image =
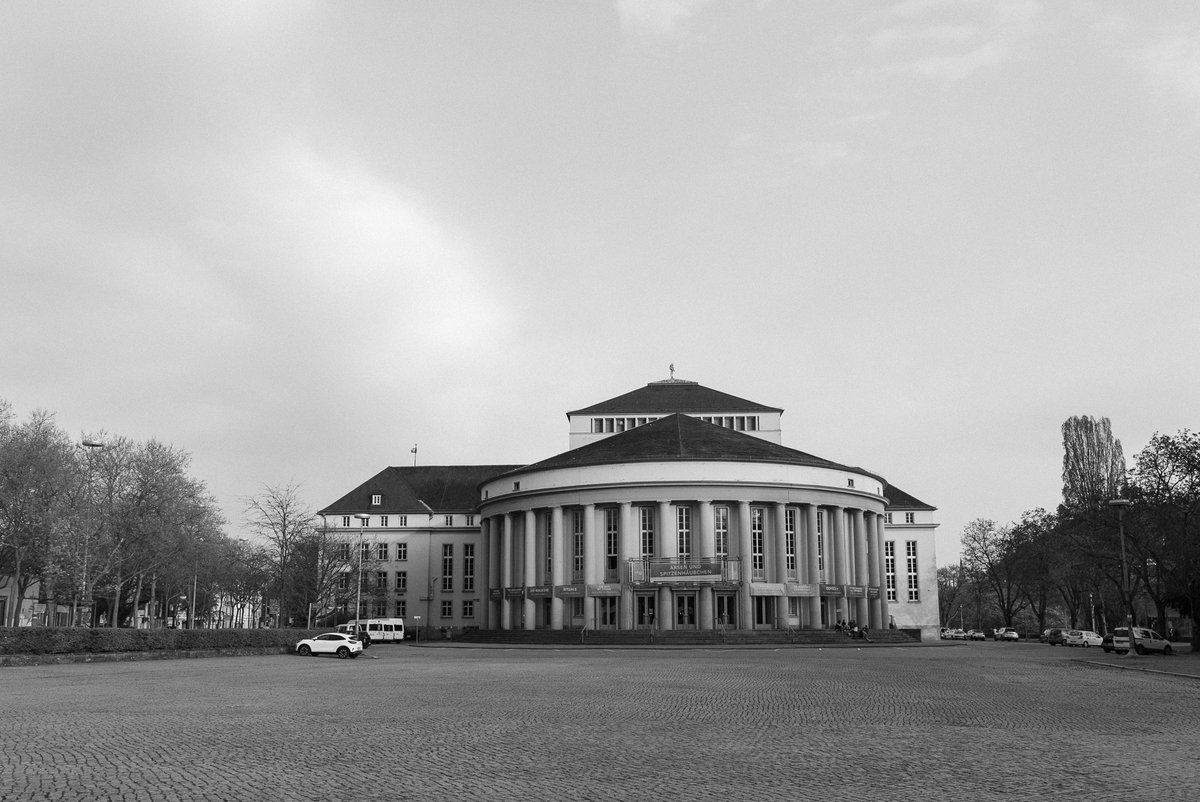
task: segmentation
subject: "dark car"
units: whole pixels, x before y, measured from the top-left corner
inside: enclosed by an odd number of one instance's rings
[[[1114,651],[1114,637],[1112,633],[1108,633],[1103,636],[1102,640],[1101,647],[1105,653],[1110,653]]]
[[[1045,630],[1043,641],[1051,645],[1063,645],[1064,635],[1067,630],[1056,628]]]

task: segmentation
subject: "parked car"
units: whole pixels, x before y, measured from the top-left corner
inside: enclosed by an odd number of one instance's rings
[[[342,659],[356,657],[363,652],[363,644],[356,638],[341,632],[322,633],[314,637],[300,640],[295,647],[298,655],[305,656],[327,654],[333,654]]]
[[[1052,628],[1044,631],[1042,638],[1043,642],[1052,645],[1062,645],[1063,643],[1064,634],[1067,630],[1056,628]]]
[[[997,641],[1017,641],[1020,637],[1019,633],[1016,629],[1009,627],[1005,627],[994,630],[993,635],[993,639]]]
[[[1149,652],[1159,652],[1165,655],[1171,655],[1173,650],[1170,643],[1154,630],[1134,626],[1135,648],[1136,654],[1145,654]],[[1126,654],[1129,650],[1129,631],[1127,627],[1120,627],[1113,630],[1113,648],[1119,654]]]
[[[1067,630],[1063,637],[1063,645],[1068,646],[1079,646],[1086,647],[1103,645],[1103,637],[1094,631],[1084,630]]]
[[[1114,637],[1111,632],[1104,635],[1102,639],[1101,647],[1105,653],[1110,653],[1114,651],[1113,641]]]
[[[939,639],[949,639],[950,635],[951,629],[946,627],[941,627],[939,630]]]
[[[965,640],[967,637],[967,633],[961,629],[950,629],[946,638],[956,640]]]
[[[971,640],[986,640],[986,636],[984,632],[976,629],[971,629],[966,632],[966,639]]]
[[[357,638],[362,644],[364,650],[370,647],[371,643],[371,638],[367,631],[366,626],[362,624],[357,625],[349,624],[341,624],[336,627],[337,632]]]

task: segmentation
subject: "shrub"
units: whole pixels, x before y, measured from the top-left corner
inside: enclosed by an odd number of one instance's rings
[[[198,651],[245,648],[276,648],[291,647],[300,639],[321,632],[295,629],[205,629],[189,630],[159,629],[151,630],[74,627],[21,627],[17,628],[0,628],[0,654],[53,654],[161,651]]]

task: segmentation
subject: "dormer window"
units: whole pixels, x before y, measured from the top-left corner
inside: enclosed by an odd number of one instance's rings
[[[377,506],[381,505],[382,501],[382,496],[379,494],[375,494],[371,496],[371,502],[372,506]]]
[[[513,486],[513,491],[519,491],[520,489],[520,482],[518,481],[514,481]]]
[[[851,479],[848,479],[848,487],[850,488],[854,488],[855,484],[855,482],[853,478],[849,478]]]

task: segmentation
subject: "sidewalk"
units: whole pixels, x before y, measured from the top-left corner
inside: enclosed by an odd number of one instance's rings
[[[1078,659],[1082,662],[1119,669],[1164,674],[1200,680],[1200,655],[1191,653],[1191,645],[1184,643],[1173,644],[1174,655],[1168,656],[1153,654],[1141,655],[1105,653],[1101,650],[1086,650],[1093,653],[1085,654]]]

